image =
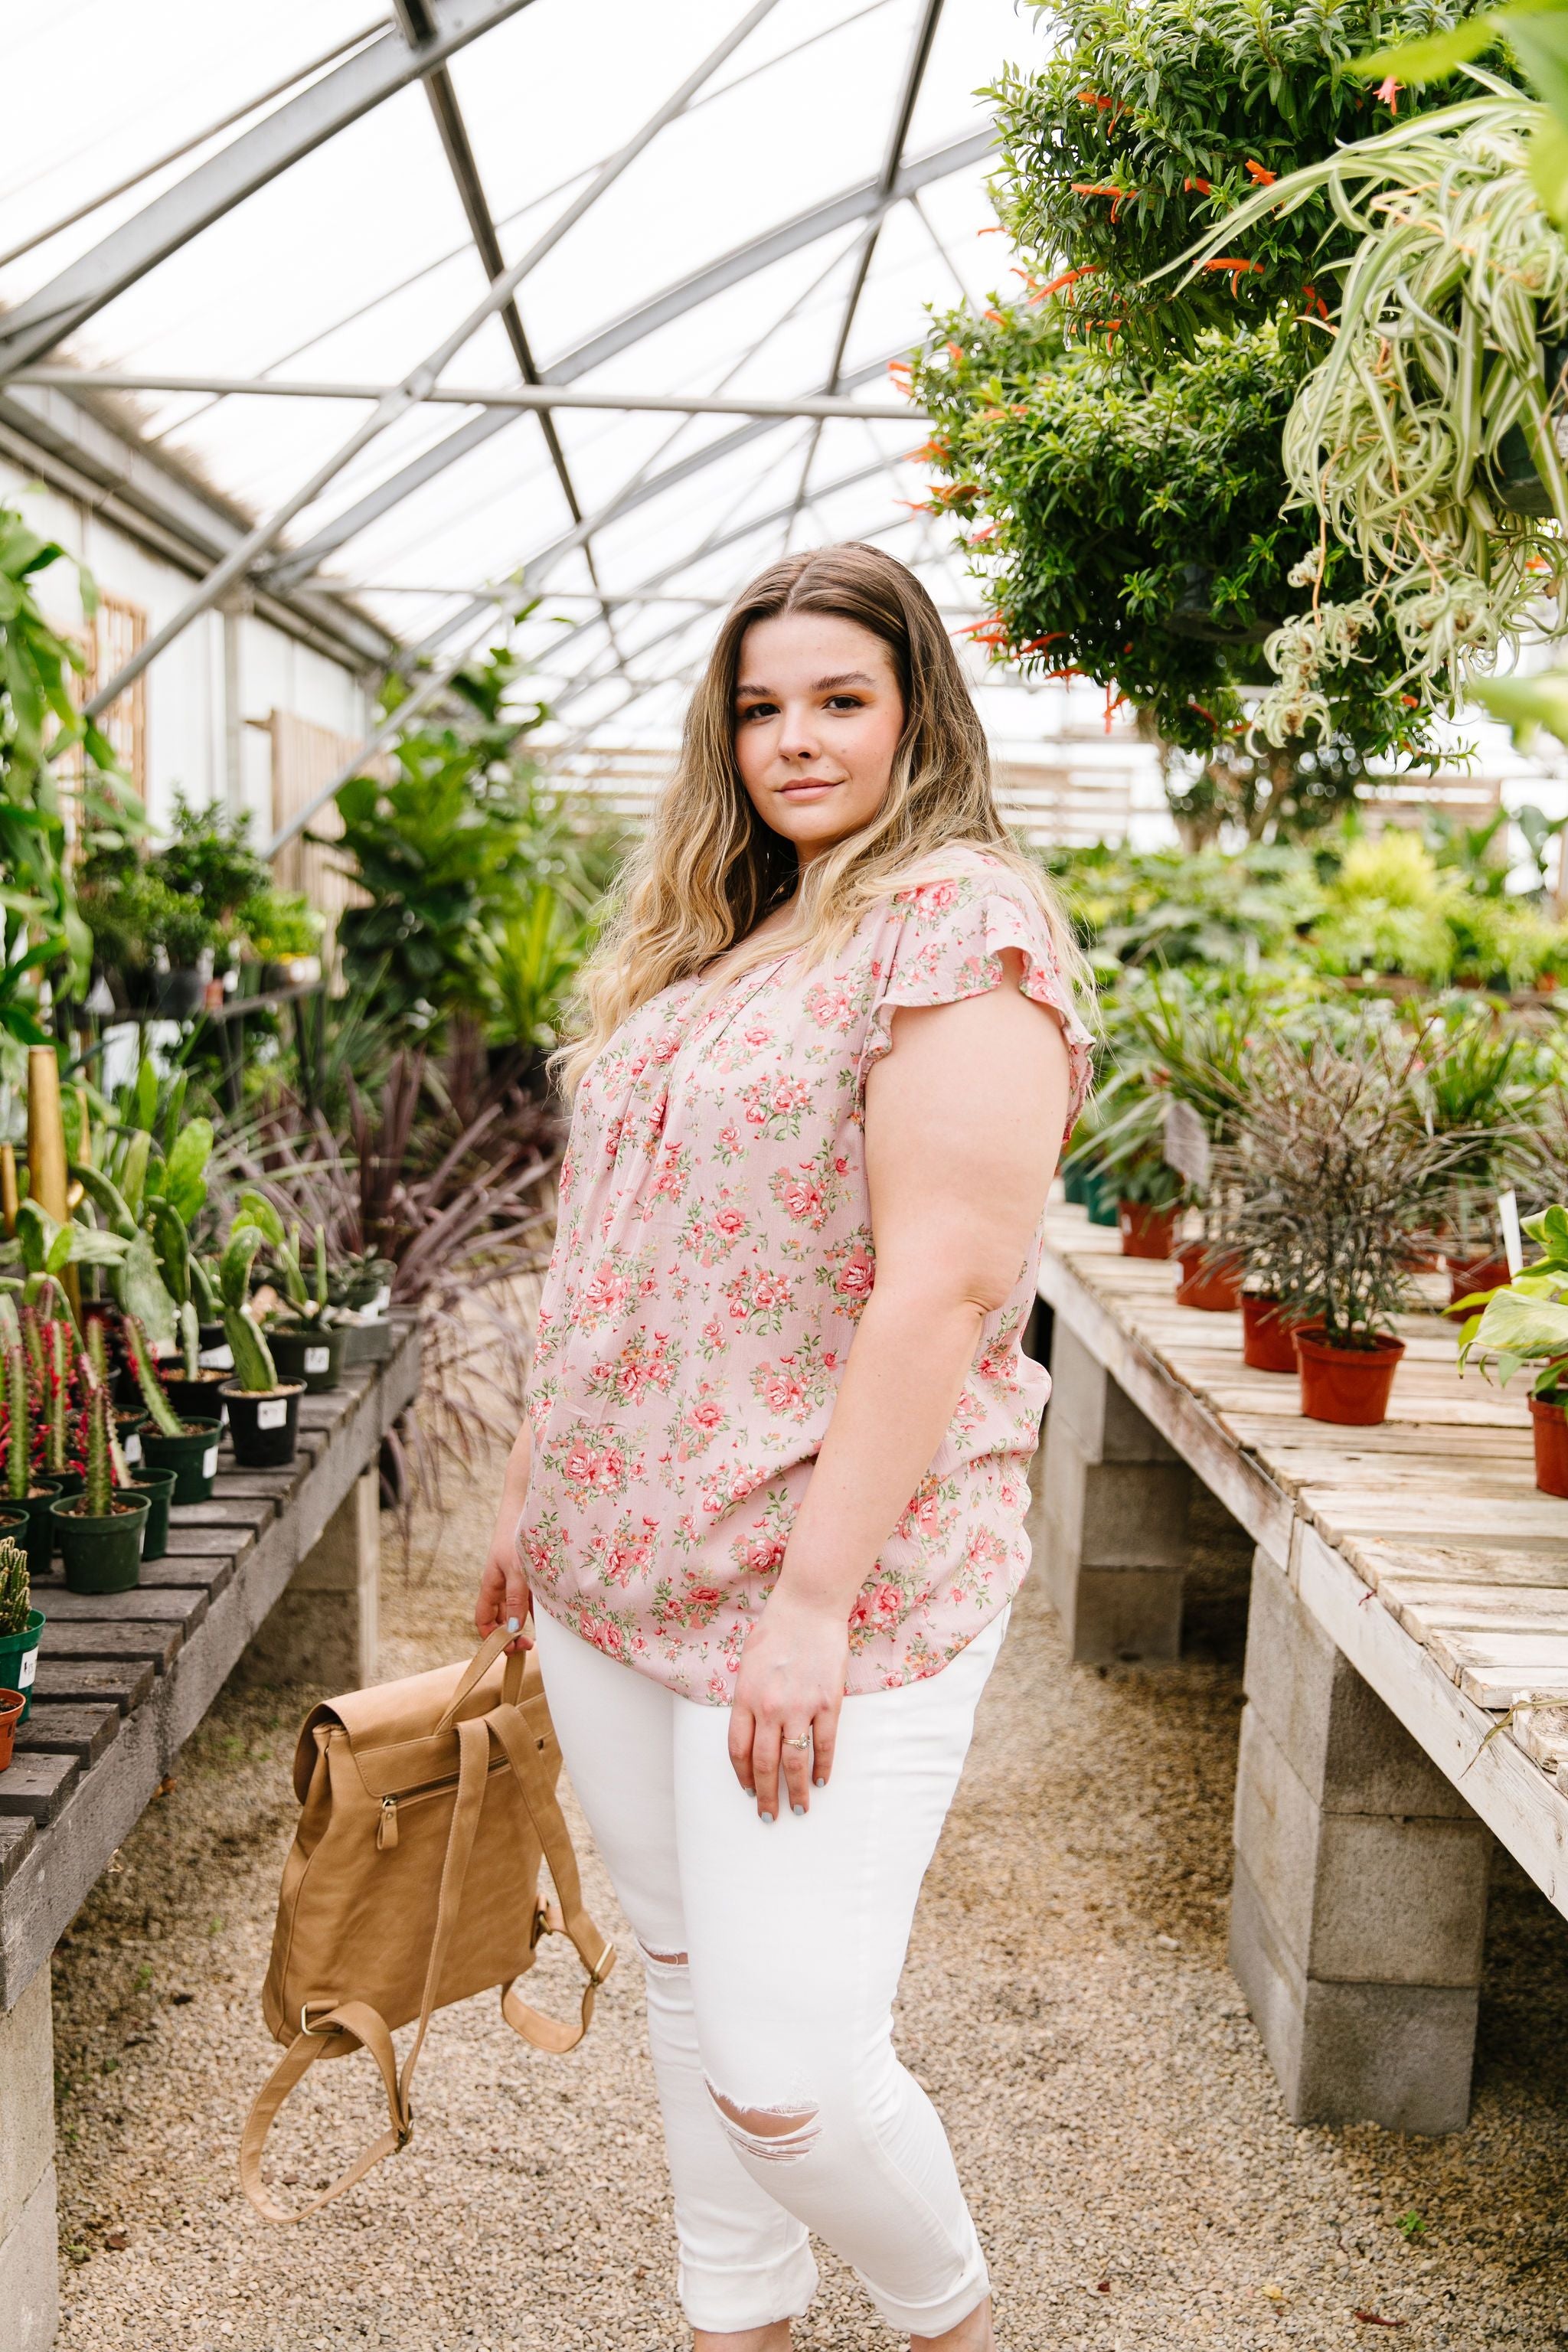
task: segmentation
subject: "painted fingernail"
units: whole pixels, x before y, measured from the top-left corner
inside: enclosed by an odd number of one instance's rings
[[[818,1790],[825,1789],[827,1784],[825,1778],[816,1777],[812,1785]]]
[[[515,1634],[520,1629],[521,1622],[516,1616],[512,1616],[508,1619],[508,1631]]]
[[[800,1817],[805,1815],[807,1810],[805,1803],[793,1803],[792,1810],[794,1815]]]
[[[770,1811],[763,1811],[760,1814],[760,1820],[764,1823],[772,1825],[774,1820],[774,1815]]]

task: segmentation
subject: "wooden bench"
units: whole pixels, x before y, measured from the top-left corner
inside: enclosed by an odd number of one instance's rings
[[[1199,1478],[1255,1542],[1235,1828],[1230,1958],[1296,2120],[1440,2133],[1468,2116],[1491,1835],[1500,1838],[1560,1911],[1568,1907],[1568,1712],[1515,1703],[1568,1694],[1568,1503],[1537,1493],[1523,1382],[1504,1392],[1457,1374],[1454,1327],[1433,1313],[1407,1317],[1390,1419],[1379,1429],[1337,1428],[1301,1418],[1294,1378],[1252,1371],[1241,1362],[1240,1318],[1177,1307],[1174,1265],[1121,1258],[1117,1234],[1065,1206],[1051,1210],[1039,1288],[1053,1315],[1053,1391],[1039,1474],[1042,1568],[1076,1659],[1161,1661],[1178,1654],[1190,1482]]]
[[[55,1943],[145,1808],[236,1665],[260,1682],[308,1679],[343,1688],[373,1679],[375,1664],[380,1442],[418,1390],[418,1336],[413,1319],[399,1317],[391,1356],[383,1365],[349,1371],[336,1392],[300,1399],[300,1446],[290,1468],[259,1473],[237,1469],[226,1436],[212,1501],[173,1509],[167,1557],[144,1565],[140,1587],[121,1596],[69,1594],[58,1571],[34,1588],[47,1619],[30,1721],[18,1732],[14,1763],[0,1777],[0,2309],[10,2352],[45,2352],[56,2335],[58,2292],[50,1958]]]

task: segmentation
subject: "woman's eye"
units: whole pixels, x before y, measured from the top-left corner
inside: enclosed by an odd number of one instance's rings
[[[862,697],[847,694],[829,698],[828,708],[840,710],[857,710],[864,707]]]
[[[743,725],[755,719],[773,715],[776,707],[767,703],[758,703],[742,708],[739,715],[740,723]]]

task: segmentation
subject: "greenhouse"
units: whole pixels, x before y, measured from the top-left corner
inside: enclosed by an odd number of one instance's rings
[[[1568,2339],[1568,22],[1543,0],[396,0],[375,20],[340,0],[60,0],[0,26],[10,112],[0,190],[0,2290],[16,2352],[1116,2352],[1346,2346],[1394,2327],[1416,2352]]]

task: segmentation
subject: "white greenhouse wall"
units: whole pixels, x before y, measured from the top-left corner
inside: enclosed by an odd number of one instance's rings
[[[155,835],[166,825],[177,790],[196,806],[217,801],[252,811],[252,840],[263,842],[271,831],[271,745],[265,725],[275,708],[358,740],[374,724],[366,688],[353,670],[299,642],[266,620],[246,614],[227,621],[216,612],[201,615],[144,672],[146,691],[145,753],[147,813]],[[193,576],[93,512],[87,504],[33,480],[9,458],[0,455],[0,502],[17,509],[40,535],[56,540],[91,572],[100,593],[124,598],[144,609],[153,632],[187,600]],[[86,634],[75,566],[57,562],[36,580],[39,604],[62,634]],[[226,630],[232,631],[238,692],[235,711],[227,709]]]

